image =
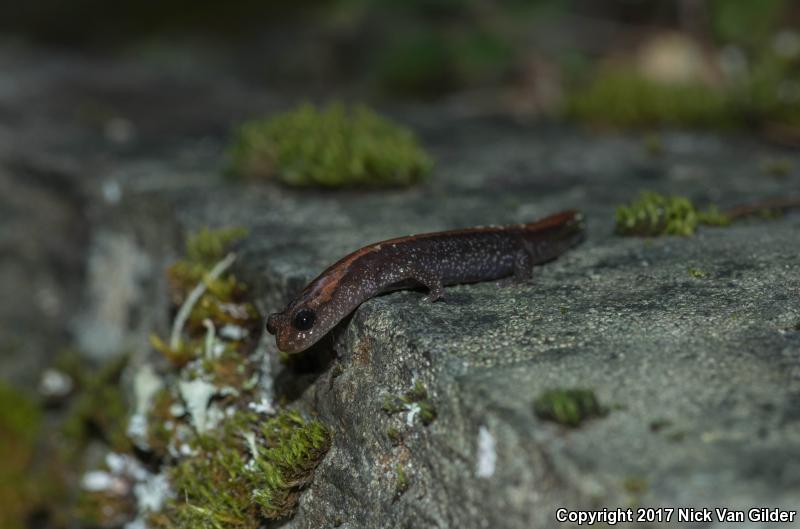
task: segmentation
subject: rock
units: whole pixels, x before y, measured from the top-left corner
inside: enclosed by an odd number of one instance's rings
[[[276,310],[327,264],[365,243],[393,236],[462,226],[530,220],[569,206],[588,212],[589,241],[555,262],[538,268],[534,280],[522,285],[479,284],[449,288],[443,303],[423,304],[423,293],[400,292],[367,301],[335,334],[336,366],[326,364],[299,394],[300,401],[336,430],[333,446],[288,527],[320,527],[341,521],[344,527],[554,527],[557,507],[689,505],[746,508],[759,504],[795,505],[800,494],[800,469],[789,462],[800,447],[795,408],[800,388],[800,303],[799,218],[797,212],[776,221],[750,221],[719,229],[705,228],[693,238],[630,239],[613,236],[613,208],[641,188],[668,189],[725,204],[781,193],[782,186],[759,175],[755,152],[767,153],[766,147],[706,135],[666,134],[664,156],[651,160],[636,137],[589,138],[571,130],[521,129],[493,122],[444,123],[441,128],[461,131],[449,139],[434,141],[442,167],[427,189],[378,194],[304,195],[268,188],[224,195],[223,200],[205,198],[190,206],[192,224],[245,223],[253,233],[243,247],[242,271],[257,288],[265,312]],[[533,402],[544,390],[575,387],[591,387],[610,412],[571,430],[535,417]],[[418,380],[424,383],[438,418],[427,427],[403,413],[388,416],[382,409],[385,399],[408,392]],[[481,453],[494,448],[494,472],[482,471]],[[405,492],[398,495],[398,466],[404,470]]]

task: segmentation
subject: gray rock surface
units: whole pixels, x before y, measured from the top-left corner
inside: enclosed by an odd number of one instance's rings
[[[239,272],[252,284],[263,312],[275,311],[329,263],[364,244],[392,236],[468,226],[526,221],[569,207],[585,211],[590,229],[587,242],[557,261],[537,269],[534,280],[523,284],[480,284],[448,288],[445,301],[427,305],[419,292],[398,292],[368,301],[320,347],[334,347],[339,358],[300,368],[283,367],[273,356],[277,391],[313,413],[336,432],[333,445],[287,527],[508,528],[556,527],[556,507],[715,506],[742,508],[771,505],[798,508],[800,494],[800,213],[772,221],[749,221],[723,229],[702,229],[694,238],[628,239],[612,235],[614,206],[648,188],[726,204],[800,191],[800,171],[777,180],[762,171],[765,160],[790,157],[800,167],[800,157],[748,138],[673,132],[663,134],[664,155],[652,157],[638,135],[593,135],[572,128],[515,124],[503,119],[460,117],[442,108],[393,109],[397,116],[416,128],[439,163],[429,183],[416,189],[386,192],[302,193],[275,187],[238,187],[219,178],[226,127],[238,117],[275,107],[273,101],[226,78],[200,74],[176,80],[145,66],[110,69],[78,61],[70,66],[4,58],[15,74],[0,92],[0,133],[5,139],[0,176],[11,174],[2,201],[50,180],[23,180],[20,167],[42,167],[41,151],[22,140],[36,138],[53,155],[46,159],[80,192],[73,201],[55,193],[79,228],[57,218],[44,219],[38,231],[55,225],[72,234],[76,272],[52,282],[64,296],[85,309],[54,312],[51,344],[68,331],[102,349],[167,319],[159,270],[179,249],[180,233],[204,226],[245,225],[251,233],[240,249]],[[571,431],[535,417],[531,403],[545,388],[592,387],[611,412]],[[438,418],[426,427],[407,412],[390,416],[381,410],[385,398],[408,391],[418,381],[425,383]],[[3,275],[3,315],[12,314],[25,279],[47,282],[61,265],[52,265],[39,275],[19,267],[21,279]],[[112,106],[118,126],[63,118],[83,98]],[[96,312],[103,302],[86,298],[82,267],[118,290],[112,310]],[[56,247],[63,238],[51,231],[52,240],[35,238],[34,253]],[[92,341],[98,314],[106,318],[106,335]],[[398,493],[397,465],[406,469],[408,490]],[[2,242],[19,249],[12,229],[2,231]],[[386,431],[399,428],[403,442],[394,447]],[[37,306],[19,317],[35,328]],[[99,260],[99,277],[85,261],[87,253]],[[687,269],[701,269],[707,277],[694,278]]]
[[[533,281],[520,285],[482,284],[450,288],[443,303],[425,304],[421,293],[401,292],[364,303],[337,337],[338,365],[307,387],[301,398],[336,430],[336,441],[289,527],[321,527],[340,521],[347,527],[552,527],[557,507],[720,506],[744,509],[764,505],[796,507],[800,498],[800,424],[797,420],[800,389],[800,218],[796,213],[774,222],[748,222],[725,229],[704,229],[693,238],[627,239],[613,236],[613,207],[644,187],[685,193],[702,201],[712,197],[725,203],[797,189],[797,175],[778,183],[760,173],[761,158],[769,155],[765,147],[740,139],[668,133],[664,158],[649,160],[636,137],[588,137],[575,131],[512,127],[492,122],[441,123],[462,132],[436,143],[441,162],[433,183],[426,189],[383,195],[300,196],[270,189],[255,199],[263,212],[255,223],[248,202],[234,198],[236,213],[217,210],[217,215],[254,226],[244,266],[259,285],[265,310],[273,310],[332,260],[368,242],[396,235],[463,226],[529,220],[568,206],[588,212],[589,241],[557,261],[540,268]],[[570,431],[534,417],[532,402],[546,388],[593,387],[612,413]],[[439,416],[428,428],[381,412],[384,397],[403,394],[419,379],[426,384]],[[479,471],[481,429],[485,429],[484,449],[497,454],[493,472]],[[411,486],[400,498],[395,495],[397,464],[404,465]],[[390,426],[403,431],[403,444],[394,448],[386,432]],[[707,277],[692,277],[690,267],[704,272]]]

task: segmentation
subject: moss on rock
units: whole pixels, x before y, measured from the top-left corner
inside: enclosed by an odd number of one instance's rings
[[[555,389],[546,391],[539,396],[534,403],[534,411],[539,418],[555,422],[567,426],[576,427],[586,420],[595,417],[601,417],[607,414],[607,410],[601,406],[594,392],[588,389],[572,388],[574,389]]]
[[[21,529],[27,526],[27,518],[38,506],[38,490],[29,471],[34,458],[35,444],[41,422],[41,413],[37,404],[15,389],[0,383],[0,527],[7,529]]]
[[[641,192],[637,199],[627,205],[619,205],[616,210],[616,232],[621,235],[632,236],[650,236],[673,235],[688,236],[693,235],[699,225],[726,225],[731,221],[728,217],[718,211],[716,207],[712,205],[707,210],[701,211],[687,197],[677,196],[669,196],[649,191]]]
[[[431,160],[421,148],[411,131],[394,123],[363,106],[347,109],[343,104],[334,103],[320,110],[309,104],[302,105],[296,109],[273,117],[247,122],[237,130],[231,150],[234,174],[253,180],[276,180],[286,185],[297,187],[379,187],[411,185],[421,180],[432,166]]]
[[[259,527],[264,519],[278,519],[290,515],[296,506],[300,490],[311,481],[312,473],[330,447],[331,434],[320,422],[304,420],[297,412],[283,411],[274,417],[264,420],[254,413],[238,412],[226,420],[217,431],[197,438],[193,443],[194,455],[187,457],[169,470],[172,483],[177,495],[164,510],[151,516],[151,523],[161,527],[189,527],[212,528],[233,527],[247,529]]]

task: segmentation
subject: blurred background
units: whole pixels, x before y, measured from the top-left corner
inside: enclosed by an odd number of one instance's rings
[[[447,100],[472,112],[505,112],[524,118],[541,117],[569,119],[604,126],[646,126],[662,124],[682,126],[756,129],[782,141],[796,142],[800,120],[800,5],[788,0],[495,0],[411,0],[404,2],[361,0],[274,2],[241,1],[225,3],[172,0],[156,3],[80,0],[73,2],[42,1],[6,5],[0,31],[28,43],[77,52],[141,59],[184,71],[223,65],[250,81],[299,95],[330,97],[335,94],[373,100]]]

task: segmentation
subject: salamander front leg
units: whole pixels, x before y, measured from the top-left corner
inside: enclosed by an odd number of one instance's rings
[[[514,261],[514,273],[513,277],[516,282],[520,282],[528,280],[532,277],[533,269],[533,261],[527,249],[522,248],[516,253]]]
[[[424,271],[415,271],[412,277],[417,282],[426,287],[429,291],[428,295],[423,300],[429,302],[434,302],[444,298],[444,291],[441,279],[436,275],[430,272]]]

